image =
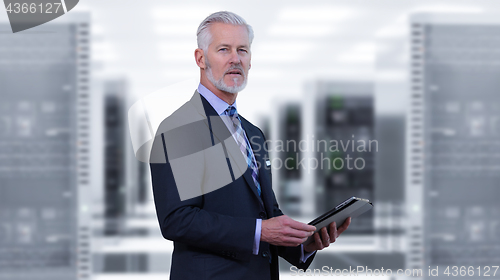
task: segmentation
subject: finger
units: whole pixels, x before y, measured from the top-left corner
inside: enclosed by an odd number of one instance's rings
[[[287,237],[283,239],[283,246],[295,247],[301,244],[307,240],[307,238],[299,238],[291,237]]]
[[[315,232],[311,231],[303,231],[292,228],[288,228],[284,230],[283,235],[296,238],[306,238],[310,236]]]
[[[336,242],[335,241],[337,236],[335,234],[336,227],[336,223],[335,222],[331,222],[333,223],[330,223],[329,227],[330,243]]]
[[[316,250],[322,250],[324,247],[321,241],[320,237],[319,232],[318,232],[314,234],[314,238],[316,247]]]
[[[330,243],[330,238],[328,234],[327,228],[325,227],[324,227],[319,231],[321,231],[322,243],[324,247],[328,247]]]
[[[298,230],[305,231],[313,231],[313,232],[317,229],[314,226],[299,222],[292,219],[291,220],[289,224],[290,227]]]
[[[338,229],[339,234],[340,234],[347,229],[348,224],[348,220],[347,218],[345,222],[344,220],[344,222]]]
[[[334,228],[333,236],[334,236],[333,242],[335,242],[337,237],[338,237],[339,233],[338,234],[338,230],[335,223]]]
[[[351,217],[348,217],[344,222],[341,227],[340,226],[338,230],[339,234],[340,234],[346,230],[350,224],[351,222]]]

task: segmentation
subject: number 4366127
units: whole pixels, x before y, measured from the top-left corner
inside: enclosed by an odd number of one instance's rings
[[[500,266],[485,266],[481,267],[481,266],[476,267],[470,266],[447,266],[444,272],[444,275],[451,276],[496,276],[497,271],[499,267]]]
[[[61,7],[61,3],[9,3],[9,4],[6,8],[7,12],[10,13],[25,13],[23,14],[32,13],[58,13],[58,12]]]

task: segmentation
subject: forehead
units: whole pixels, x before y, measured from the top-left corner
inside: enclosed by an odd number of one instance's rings
[[[244,46],[249,46],[249,37],[247,28],[243,25],[235,25],[222,23],[218,23],[213,23],[210,27],[210,32],[212,36],[212,40],[211,45],[215,46],[222,44]]]

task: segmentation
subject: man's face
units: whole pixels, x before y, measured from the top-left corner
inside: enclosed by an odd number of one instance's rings
[[[206,73],[207,77],[214,86],[220,90],[232,93],[236,93],[240,91],[245,87],[250,66],[250,61],[251,57],[248,32],[245,26],[235,25],[220,23],[214,23],[209,27],[212,37],[212,41],[205,54]]]

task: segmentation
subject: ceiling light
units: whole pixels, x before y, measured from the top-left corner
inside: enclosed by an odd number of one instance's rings
[[[198,8],[190,6],[186,6],[184,7],[169,7],[155,8],[151,13],[155,20],[164,21],[170,20],[181,21],[195,21],[199,24],[202,20],[211,14],[220,10],[215,7],[206,7],[202,8],[198,7]]]
[[[339,7],[323,6],[316,7],[302,7],[286,8],[281,11],[278,16],[278,20],[283,21],[290,21],[299,22],[310,21],[314,22],[321,21],[327,21],[327,22],[344,20],[351,17],[354,13],[349,9]]]
[[[293,53],[306,51],[311,49],[315,46],[312,42],[296,41],[268,41],[270,42],[257,43],[252,46],[252,53],[258,52],[267,53],[267,52],[280,53],[286,52],[287,53]]]
[[[252,56],[252,63],[255,64],[262,64],[275,63],[294,62],[298,61],[302,57],[301,55],[293,54],[258,54],[260,55],[256,55]]]
[[[196,42],[190,42],[183,40],[179,40],[177,41],[165,42],[165,41],[158,44],[158,49],[162,52],[188,52],[193,54],[195,49],[197,48],[197,46]]]
[[[332,32],[332,28],[330,25],[318,24],[277,24],[269,28],[269,34],[273,36],[291,36],[295,37],[299,36],[304,37],[315,37],[327,35]]]
[[[196,35],[196,31],[198,27],[198,23],[172,23],[170,24],[162,24],[155,27],[155,32],[159,35],[187,35],[195,37]]]

